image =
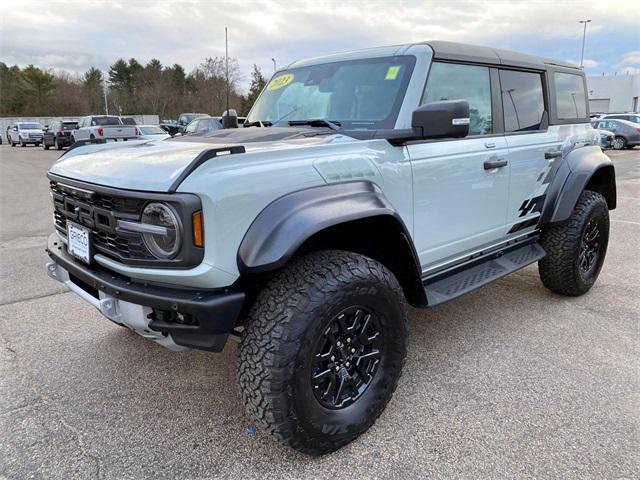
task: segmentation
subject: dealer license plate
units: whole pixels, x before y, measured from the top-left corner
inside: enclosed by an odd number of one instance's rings
[[[88,264],[91,262],[91,237],[90,230],[76,224],[67,221],[67,228],[68,252],[73,256]]]

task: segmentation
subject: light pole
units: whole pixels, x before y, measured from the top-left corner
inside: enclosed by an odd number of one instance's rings
[[[581,20],[578,22],[584,25],[583,32],[581,55],[580,68],[583,68],[584,53],[585,45],[586,33],[587,23],[591,23],[591,19],[586,19],[588,20]]]
[[[103,93],[104,99],[105,115],[109,115],[108,110],[107,91],[107,81],[106,74],[103,73]]]
[[[277,69],[276,62],[275,58],[270,59],[272,60],[274,69],[274,73],[275,73]]]

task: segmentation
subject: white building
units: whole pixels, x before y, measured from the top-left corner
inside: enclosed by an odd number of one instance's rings
[[[639,98],[640,94],[640,74],[630,75],[607,75],[587,77],[590,112],[595,113],[626,112],[633,111],[638,113],[640,106]]]

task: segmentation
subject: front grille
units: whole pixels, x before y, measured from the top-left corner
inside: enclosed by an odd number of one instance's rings
[[[44,138],[42,134],[29,134],[29,138],[32,139],[36,140]]]
[[[65,237],[67,233],[67,221],[71,221],[90,229],[92,233],[93,246],[96,252],[117,260],[154,260],[155,258],[147,249],[140,234],[116,231],[116,223],[118,219],[133,220],[138,220],[146,202],[144,199],[107,195],[80,188],[70,187],[58,182],[50,181],[50,189],[54,207],[54,221],[56,229]]]

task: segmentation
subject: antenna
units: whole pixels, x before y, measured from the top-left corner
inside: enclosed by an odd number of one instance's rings
[[[227,27],[225,27],[225,49],[226,71],[226,85],[227,89],[226,94],[226,111],[228,117],[229,115],[229,100],[230,92],[229,77],[228,54],[228,40]]]

